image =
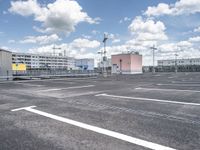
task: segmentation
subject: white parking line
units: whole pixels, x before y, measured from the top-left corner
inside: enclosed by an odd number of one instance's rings
[[[75,126],[88,130],[105,135],[118,139],[128,142],[144,147],[155,150],[175,150],[175,149],[161,145],[151,142],[140,139],[123,134],[109,130],[95,126],[94,126],[80,122],[66,118],[51,114],[38,110],[32,108],[37,107],[35,106],[31,106],[29,107],[25,107],[11,110],[11,111],[15,111],[24,110],[49,118],[62,122]]]
[[[90,87],[94,87],[96,85],[87,85],[85,86],[76,86],[64,88],[48,89],[44,90],[40,90],[37,92],[43,92],[56,91],[62,90],[73,89],[77,89]]]
[[[94,96],[98,96],[111,97],[115,98],[130,99],[145,101],[159,102],[164,103],[170,103],[174,104],[189,105],[196,106],[200,106],[200,103],[190,103],[186,102],[174,101],[169,100],[155,99],[148,98],[134,97],[120,96],[115,95],[111,95],[103,93],[104,94],[98,94]]]
[[[170,91],[174,92],[172,91],[176,92],[174,91],[181,92],[189,92],[196,93],[200,93],[200,91],[192,90],[186,90],[172,89],[164,89],[150,88],[145,88],[137,87],[139,88],[135,88],[135,90],[139,90],[152,91]]]
[[[37,87],[42,87],[46,85],[43,85],[34,84],[26,83],[21,83],[17,82],[14,84],[18,84],[26,86]]]
[[[160,86],[164,85],[162,86],[186,86],[189,87],[187,86],[194,87],[200,87],[200,85],[194,84],[156,84],[156,85]]]

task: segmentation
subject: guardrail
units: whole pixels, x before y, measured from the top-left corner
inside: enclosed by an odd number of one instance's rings
[[[0,80],[10,80],[19,79],[23,79],[21,80],[25,79],[29,80],[37,78],[38,80],[38,78],[40,79],[51,78],[66,77],[88,77],[97,76],[100,74],[96,73],[70,73],[72,74],[67,73],[69,74],[55,75],[22,75],[6,76],[0,76]]]

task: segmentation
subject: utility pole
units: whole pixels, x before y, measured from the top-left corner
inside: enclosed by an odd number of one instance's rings
[[[53,54],[55,58],[56,54],[55,51],[57,48],[57,50],[62,48],[58,47],[55,47],[55,44],[53,47]],[[54,68],[55,71],[56,67],[56,65]],[[47,65],[48,65],[48,64],[47,63]]]
[[[177,66],[177,58],[178,54],[176,52],[175,54],[175,73],[179,72],[178,71]]]
[[[107,35],[104,33],[104,37],[103,41],[104,45],[103,58],[103,76],[106,77],[107,75],[107,73],[105,63],[107,61],[106,52],[106,42],[108,39]]]
[[[152,49],[153,53],[153,64],[152,73],[155,73],[155,63],[154,65],[155,59],[155,50],[157,50],[157,49],[154,44],[153,47],[149,47]]]

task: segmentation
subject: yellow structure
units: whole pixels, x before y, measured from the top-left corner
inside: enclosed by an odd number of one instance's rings
[[[12,70],[15,71],[26,71],[26,65],[24,64],[12,64]]]

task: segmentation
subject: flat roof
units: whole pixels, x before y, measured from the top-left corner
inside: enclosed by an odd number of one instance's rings
[[[13,53],[11,51],[5,50],[0,48],[0,51],[8,52],[9,53]]]
[[[141,54],[129,53],[121,53],[119,54],[114,54],[110,56],[112,56],[125,55],[134,55],[143,56]]]

